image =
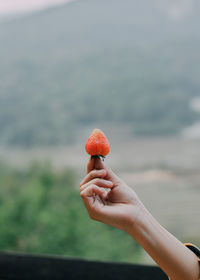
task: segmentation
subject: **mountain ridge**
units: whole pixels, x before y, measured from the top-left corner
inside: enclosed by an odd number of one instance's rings
[[[127,0],[125,5],[120,1],[107,1],[86,0],[75,2],[35,14],[27,18],[22,18],[15,21],[0,25],[0,59],[0,143],[25,146],[54,144],[54,145],[72,142],[79,138],[83,130],[89,125],[102,124],[112,122],[131,125],[134,135],[162,135],[178,133],[185,127],[198,120],[199,115],[191,110],[188,105],[191,98],[198,95],[200,86],[198,75],[200,66],[198,62],[200,58],[199,52],[200,42],[197,31],[199,18],[194,16],[191,22],[187,17],[178,23],[164,18],[150,3]]]

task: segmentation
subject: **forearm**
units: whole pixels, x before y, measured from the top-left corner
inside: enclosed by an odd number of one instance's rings
[[[139,213],[139,215],[130,229],[129,233],[147,252],[155,261],[168,276],[173,280],[199,280],[199,264],[197,258],[193,252],[192,252],[177,239],[159,224],[145,208],[142,208]]]

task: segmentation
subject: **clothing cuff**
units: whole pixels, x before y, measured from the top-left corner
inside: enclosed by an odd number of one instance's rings
[[[197,257],[199,262],[200,260],[200,249],[193,244],[189,243],[185,243],[184,245],[190,249],[192,252],[193,250],[193,252]]]
[[[199,264],[200,264],[200,249],[193,244],[189,243],[185,243],[184,245],[188,248],[197,256]],[[199,274],[199,278],[200,280],[200,276]],[[170,280],[170,278],[168,279]]]

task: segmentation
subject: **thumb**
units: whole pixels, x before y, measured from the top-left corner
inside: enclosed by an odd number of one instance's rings
[[[94,159],[94,168],[97,169],[105,169],[106,168],[103,162],[99,156],[95,156]]]
[[[105,179],[106,179],[113,182],[116,186],[117,185],[120,183],[120,178],[111,170],[112,169],[107,167],[105,168],[107,172],[107,176],[106,174]]]
[[[95,157],[94,162],[95,169],[105,169],[107,171],[107,175],[106,175],[105,179],[109,180],[115,183],[116,183],[120,181],[119,177],[111,170],[111,168],[106,167],[104,163],[103,162],[100,157]]]

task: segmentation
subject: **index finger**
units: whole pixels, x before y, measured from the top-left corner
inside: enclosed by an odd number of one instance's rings
[[[87,165],[87,174],[91,172],[95,167],[95,161],[94,157],[91,156],[89,159],[89,161]]]

